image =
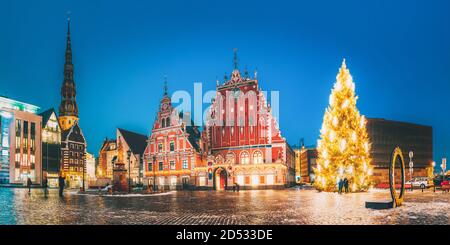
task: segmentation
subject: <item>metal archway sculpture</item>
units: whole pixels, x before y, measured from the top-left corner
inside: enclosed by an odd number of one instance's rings
[[[405,192],[405,165],[404,160],[401,149],[397,146],[393,151],[391,155],[389,170],[389,184],[391,199],[390,201],[367,201],[365,205],[366,208],[377,209],[388,209],[397,207],[402,205],[403,200]],[[395,166],[398,159],[400,161],[401,179],[400,193],[397,196],[397,191],[395,187]]]
[[[403,200],[405,192],[405,165],[403,155],[401,149],[398,147],[396,147],[393,152],[391,156],[391,161],[389,169],[389,175],[390,191],[393,203],[393,207],[397,207],[402,205]],[[395,183],[395,167],[397,159],[401,160],[400,161],[401,179],[401,183],[400,192],[398,196],[397,193]]]

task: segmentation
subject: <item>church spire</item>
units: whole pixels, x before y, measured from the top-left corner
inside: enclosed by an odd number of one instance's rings
[[[238,61],[237,52],[237,48],[235,48],[233,49],[234,55],[233,61],[234,65],[234,70],[238,70]]]
[[[70,20],[71,22],[70,15],[69,16],[67,20],[67,35],[66,42],[65,61],[65,67],[64,74],[66,79],[66,75],[70,76],[68,78],[72,79],[73,81],[73,77],[70,77],[74,74],[69,72],[72,71],[73,73],[72,58],[71,40],[70,33]]]
[[[61,101],[59,109],[60,123],[63,130],[70,128],[75,122],[78,118],[78,109],[76,101],[76,89],[74,80],[73,76],[74,70],[72,62],[72,50],[71,46],[70,25],[70,14],[67,20],[67,34],[65,55],[64,74],[64,78],[63,83],[61,89]]]

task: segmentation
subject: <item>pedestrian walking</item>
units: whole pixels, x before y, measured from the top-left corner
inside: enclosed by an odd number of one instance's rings
[[[65,177],[64,177],[61,175],[60,174],[58,179],[59,185],[59,196],[61,197],[63,196],[63,192],[65,187]]]
[[[349,192],[349,183],[347,177],[346,179],[345,177],[344,181],[343,185],[344,183],[345,193],[347,193]]]
[[[44,197],[47,197],[48,191],[48,181],[47,177],[44,177],[43,179],[42,186],[43,184],[44,193]]]
[[[27,181],[28,194],[30,195],[31,193],[31,188],[32,182],[30,178],[28,176]]]
[[[338,184],[338,194],[341,194],[342,192],[343,184],[343,180],[341,179],[339,179]]]

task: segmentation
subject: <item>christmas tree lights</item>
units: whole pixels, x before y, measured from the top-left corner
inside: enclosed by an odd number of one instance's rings
[[[317,167],[315,170],[316,177],[314,185],[318,190],[325,191],[333,191],[337,190],[338,182],[346,177],[349,182],[349,189],[353,192],[367,190],[370,186],[370,182],[372,171],[370,164],[371,160],[370,155],[370,144],[366,128],[366,121],[364,116],[360,114],[356,106],[356,102],[358,98],[355,94],[355,85],[351,75],[346,66],[344,58],[329,99],[329,105],[325,112],[322,127],[320,131],[320,138],[318,142],[318,152]]]

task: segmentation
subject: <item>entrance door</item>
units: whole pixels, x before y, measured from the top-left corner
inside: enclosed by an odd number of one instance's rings
[[[225,190],[226,185],[227,175],[226,171],[223,171],[223,169],[220,173],[220,188],[221,190]]]
[[[188,189],[189,185],[189,178],[187,177],[183,177],[182,180],[182,188],[184,189]]]

